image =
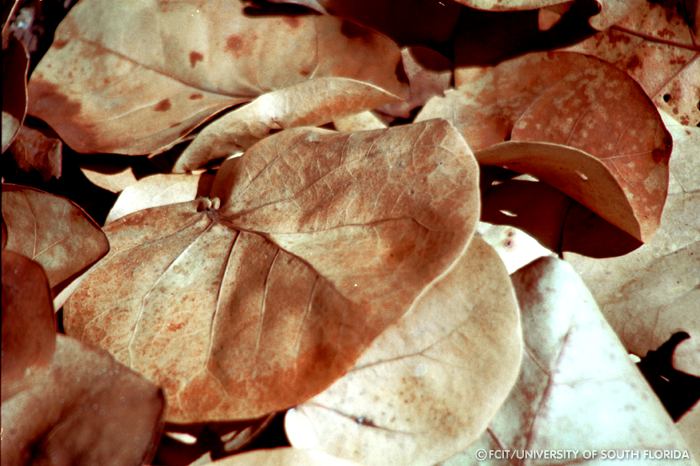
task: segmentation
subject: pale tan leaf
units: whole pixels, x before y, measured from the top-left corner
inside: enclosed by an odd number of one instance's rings
[[[10,150],[19,168],[25,171],[38,171],[44,180],[48,180],[52,178],[60,178],[62,171],[62,143],[59,139],[47,135],[41,131],[27,127],[23,125],[17,134],[15,139],[11,145]]]
[[[629,351],[642,356],[648,351],[658,347],[677,331],[686,331],[695,339],[700,339],[700,308],[696,305],[700,300],[700,218],[697,213],[700,202],[700,161],[697,150],[700,145],[700,129],[681,126],[668,115],[663,116],[674,138],[674,152],[671,158],[671,186],[660,228],[652,241],[626,256],[601,260],[592,260],[572,254],[565,256],[582,276],[600,305],[602,311]]]
[[[105,223],[108,223],[131,213],[148,208],[181,202],[193,201],[199,195],[208,194],[212,179],[212,175],[200,174],[158,174],[143,178],[125,189],[119,196],[107,216]]]
[[[457,2],[473,8],[482,10],[499,11],[528,10],[536,9],[568,2],[568,0],[456,0]]]
[[[27,76],[29,65],[29,56],[23,44],[13,36],[9,36],[7,49],[5,46],[5,27],[3,26],[2,68],[3,72],[2,87],[3,96],[2,101],[2,121],[1,150],[3,154],[12,142],[24,121],[27,110]]]
[[[421,292],[462,254],[473,232],[478,214],[477,166],[466,144],[457,131],[445,121],[439,120],[381,130],[346,134],[306,129],[289,129],[259,141],[241,157],[227,160],[219,171],[209,199],[149,209],[126,216],[105,227],[113,249],[64,306],[66,332],[106,348],[119,359],[164,387],[168,401],[168,420],[174,422],[250,419],[300,403],[324,389],[351,367],[361,352],[385,327],[401,317]]]
[[[335,119],[333,121],[335,128],[339,131],[348,132],[372,130],[385,128],[388,126],[371,111],[366,111],[351,115]]]
[[[253,99],[259,95],[319,77],[344,77],[370,83],[395,95],[401,95],[404,86],[394,72],[401,58],[399,48],[386,37],[335,18],[324,16],[246,16],[243,3],[224,0],[205,2],[190,0],[178,2],[87,0],[76,5],[57,29],[54,42],[33,73],[29,87],[30,113],[44,119],[54,128],[68,145],[80,152],[143,154],[164,150],[181,139],[195,127],[225,108]]]
[[[50,362],[55,346],[55,327],[54,314],[51,305],[51,294],[46,277],[40,265],[21,255],[10,251],[3,251],[2,256],[2,401],[12,396],[22,387],[19,383],[28,369],[35,365],[44,366]]]
[[[48,281],[40,265],[12,252],[3,252],[2,295],[3,344],[2,353],[2,420],[1,453],[3,465],[14,466],[29,464],[104,465],[139,465],[150,460],[160,431],[163,400],[160,390],[138,375],[117,363],[106,352],[89,347],[62,335],[56,335]]]
[[[304,450],[293,448],[275,448],[277,449],[259,450],[252,451],[222,459],[209,464],[220,466],[359,466],[357,463],[344,459],[334,457],[324,452],[311,450]]]
[[[522,230],[509,225],[496,225],[485,222],[478,222],[477,231],[481,236],[498,254],[510,274],[537,259],[552,254],[552,251],[544,247],[534,238]]]
[[[512,277],[522,314],[525,355],[519,379],[513,391],[492,422],[487,432],[468,450],[448,461],[445,465],[495,464],[545,465],[580,464],[606,464],[601,459],[602,452],[611,450],[639,451],[639,456],[622,464],[657,465],[659,461],[643,456],[647,452],[665,451],[682,457],[671,464],[693,464],[686,444],[663,407],[637,369],[598,309],[592,296],[570,265],[555,258],[542,258],[515,273]],[[572,456],[539,459],[517,459],[505,460],[491,457],[482,462],[477,454],[479,449],[485,449],[486,454],[499,450],[567,453]],[[583,451],[596,452],[596,458],[584,458]]]
[[[697,402],[694,407],[681,418],[676,424],[693,453],[695,460],[700,459],[700,402]]]
[[[479,68],[461,68],[456,71],[456,79],[460,87],[443,98],[432,98],[418,116],[417,120],[442,116],[449,119],[458,127],[474,150],[479,151],[507,140],[521,142],[545,142],[569,146],[584,152],[600,161],[621,187],[633,210],[638,228],[626,228],[627,222],[615,220],[615,224],[642,241],[648,240],[658,226],[666,193],[671,140],[653,104],[638,85],[624,73],[608,63],[580,54],[559,52],[531,54],[504,62],[495,67]],[[565,177],[561,182],[569,185]]]
[[[44,267],[54,295],[73,279],[106,254],[109,249],[109,243],[104,233],[84,211],[70,200],[31,188],[17,185],[2,184],[2,216],[7,229],[7,242],[4,248],[22,254],[38,262]]]
[[[368,465],[402,464],[431,465],[465,448],[481,434],[508,394],[517,377],[522,355],[522,338],[517,304],[507,272],[494,250],[476,236],[471,242],[468,251],[444,277],[421,296],[410,311],[378,337],[360,358],[354,368],[325,391],[287,413],[285,420],[287,435],[293,446],[318,449]],[[479,406],[478,410],[470,410],[468,406]]]
[[[85,164],[80,167],[81,171],[90,182],[101,188],[114,193],[118,193],[137,182],[137,179],[131,166],[125,166],[117,167],[111,166],[107,167],[103,165],[96,166],[89,164]]]
[[[300,126],[316,126],[331,122],[335,117],[341,117],[378,107],[386,103],[399,100],[398,97],[372,84],[345,78],[317,78],[276,91],[266,93],[252,102],[237,109],[220,118],[201,131],[176,162],[173,171],[180,172],[190,171],[202,167],[208,162],[246,149],[259,140],[267,136],[273,131]]]

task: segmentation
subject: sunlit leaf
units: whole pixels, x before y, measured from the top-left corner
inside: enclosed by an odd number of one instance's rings
[[[641,356],[665,342],[676,331],[686,331],[694,339],[700,339],[700,315],[697,304],[700,300],[700,220],[698,213],[700,202],[700,160],[697,149],[700,145],[700,129],[681,126],[669,116],[664,117],[674,138],[674,152],[671,158],[671,186],[660,228],[653,240],[627,256],[600,260],[593,260],[571,254],[567,256],[591,290],[606,317],[629,351]],[[700,365],[691,372],[700,374]]]
[[[543,258],[514,273],[513,280],[522,314],[525,355],[519,379],[514,389],[482,437],[465,452],[447,461],[444,465],[504,464],[503,458],[490,457],[483,461],[477,455],[478,449],[485,449],[486,453],[507,449],[513,452],[577,452],[575,456],[552,458],[544,464],[598,464],[604,451],[616,456],[615,451],[639,451],[639,458],[628,458],[632,464],[658,464],[655,460],[642,457],[643,452],[661,451],[680,455],[676,464],[692,464],[687,446],[672,421],[635,366],[598,309],[592,296],[570,265],[555,258]],[[507,463],[541,464],[541,460],[515,460]],[[585,451],[596,452],[596,459],[582,457]]]
[[[20,253],[38,262],[44,267],[54,295],[73,279],[106,254],[109,249],[109,244],[103,232],[85,212],[70,200],[28,187],[8,184],[2,184],[2,216],[7,229],[7,238],[6,249]]]
[[[10,466],[27,464],[116,465],[139,465],[149,461],[160,431],[163,399],[159,389],[118,363],[104,351],[91,348],[63,335],[56,335],[47,277],[38,264],[12,252],[4,252],[2,256],[2,320],[3,334],[2,363],[2,464]]]
[[[33,73],[29,87],[29,112],[47,121],[69,146],[80,152],[140,154],[162,151],[180,140],[195,127],[227,107],[251,100],[264,93],[321,77],[345,77],[369,83],[398,96],[404,88],[396,74],[401,52],[392,41],[381,35],[339,19],[325,16],[251,16],[246,14],[243,3],[220,0],[202,3],[194,0],[175,2],[87,0],[76,5],[57,29],[54,42]]]
[[[497,255],[482,239],[474,237],[467,252],[452,270],[423,295],[411,310],[373,342],[351,371],[322,393],[286,414],[286,432],[293,446],[322,449],[336,456],[352,459],[366,465],[402,464],[431,465],[465,448],[484,431],[488,423],[506,397],[517,377],[522,354],[519,315],[516,301],[508,275]]]
[[[261,140],[241,157],[228,160],[218,173],[209,199],[142,210],[106,226],[112,249],[110,255],[98,264],[64,308],[66,332],[106,348],[119,359],[164,387],[168,401],[168,421],[177,422],[253,418],[300,403],[322,390],[350,368],[366,346],[409,308],[420,292],[460,256],[473,232],[478,214],[477,167],[463,139],[449,123],[439,120],[381,130],[346,134],[295,128]]]
[[[658,226],[666,193],[668,173],[667,164],[671,149],[671,141],[653,104],[634,81],[615,67],[597,59],[574,53],[537,53],[507,61],[495,67],[457,69],[455,78],[460,87],[443,98],[432,98],[418,116],[417,120],[441,116],[450,119],[462,132],[469,144],[477,153],[503,141],[524,142],[545,142],[567,146],[584,152],[601,163],[619,185],[632,209],[634,220],[621,221],[611,212],[603,216],[628,233],[643,241],[650,237]],[[565,176],[576,176],[577,169],[587,176],[586,169],[582,166],[562,172],[561,182],[572,188],[576,188]],[[623,207],[611,199],[607,208],[614,210]],[[569,156],[562,154],[547,158],[552,160]],[[534,154],[522,154],[525,162]]]

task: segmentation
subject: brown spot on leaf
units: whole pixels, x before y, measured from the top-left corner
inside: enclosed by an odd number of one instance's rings
[[[228,37],[226,43],[226,50],[232,53],[235,57],[239,57],[245,53],[245,42],[243,37],[239,35],[233,34]]]
[[[641,62],[638,56],[634,55],[629,61],[627,65],[628,69],[633,70],[641,66]]]
[[[162,100],[155,105],[154,110],[160,112],[168,111],[171,107],[171,103],[169,99],[168,100],[167,98]]]
[[[203,98],[203,94],[199,93],[192,93],[194,94],[190,94],[189,97],[190,100],[198,100]]]
[[[195,67],[197,63],[203,60],[204,56],[200,53],[195,51],[191,51],[189,55],[190,67]]]
[[[664,149],[660,148],[657,148],[652,151],[652,157],[655,163],[661,163],[668,159],[667,154],[667,153]]]
[[[168,331],[173,332],[178,330],[182,328],[185,325],[182,323],[170,323],[168,326]]]
[[[67,46],[68,40],[57,40],[53,42],[53,44],[54,48],[58,49],[62,49],[66,44]]]

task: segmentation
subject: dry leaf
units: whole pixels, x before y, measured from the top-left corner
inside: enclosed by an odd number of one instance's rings
[[[398,79],[395,71],[400,59],[400,50],[392,41],[366,29],[338,19],[324,16],[247,16],[241,3],[222,0],[201,3],[194,0],[175,2],[87,0],[75,6],[57,29],[53,45],[36,68],[29,85],[30,113],[46,120],[69,146],[80,152],[143,154],[164,150],[214,114],[235,104],[251,100],[260,94],[321,77],[344,77],[370,83],[395,95],[400,95],[404,86]]]
[[[218,172],[211,195],[220,199],[196,201],[139,211],[105,227],[113,250],[99,264],[65,306],[66,332],[107,348],[119,359],[164,387],[168,401],[168,421],[189,422],[253,418],[292,406],[323,390],[351,367],[361,352],[384,328],[401,316],[424,289],[460,256],[473,232],[478,214],[477,167],[464,140],[448,122],[437,120],[383,130],[345,134],[306,129],[287,130],[257,142],[244,156],[228,160]]]
[[[5,45],[5,28],[3,28],[2,68],[3,72],[2,87],[3,96],[2,101],[2,125],[1,148],[3,153],[9,147],[23,123],[27,110],[27,76],[29,64],[29,56],[23,44],[13,36],[9,37],[7,49]]]
[[[517,178],[499,181],[485,189],[482,195],[482,207],[481,220],[486,222],[517,227],[532,235],[545,247],[559,254],[566,250],[592,257],[611,257],[625,254],[639,247],[642,243],[637,239],[604,220],[559,191],[542,182]]]
[[[7,229],[7,242],[4,248],[22,254],[38,262],[45,268],[54,296],[73,279],[79,275],[108,252],[109,244],[105,235],[96,223],[78,206],[70,200],[28,187],[8,184],[2,184],[2,216]]]
[[[642,456],[649,452],[670,452],[683,456],[688,455],[688,449],[672,421],[634,365],[599,311],[591,295],[569,264],[554,258],[542,258],[517,272],[512,276],[522,314],[525,355],[519,380],[510,396],[491,423],[489,429],[470,449],[446,462],[445,465],[488,464],[552,465],[573,464],[601,464],[603,452],[615,455],[614,451],[639,452],[639,458],[627,460],[636,465],[661,464]],[[478,449],[489,451],[500,450],[542,452],[579,452],[575,457],[507,461],[492,458],[479,462]],[[672,464],[693,464],[690,459],[682,459]],[[585,451],[596,453],[597,458],[584,458]]]
[[[524,10],[536,9],[568,2],[568,0],[456,0],[456,1],[469,7],[482,10],[501,11]]]
[[[368,465],[404,464],[431,465],[465,448],[481,434],[508,394],[517,377],[522,354],[522,338],[517,304],[507,272],[494,250],[476,236],[471,242],[468,251],[444,277],[421,296],[412,309],[377,338],[359,360],[354,368],[325,391],[286,414],[286,434],[293,446],[318,449]]]
[[[674,152],[671,158],[671,186],[660,229],[652,240],[637,250],[623,257],[600,260],[592,260],[572,254],[566,256],[587,283],[606,317],[629,351],[641,356],[665,342],[676,331],[683,330],[700,340],[700,309],[697,304],[700,300],[700,218],[697,213],[700,203],[700,160],[697,149],[700,145],[700,129],[681,126],[668,115],[663,116],[674,138]],[[700,372],[699,366],[693,372]]]
[[[56,138],[45,134],[39,130],[33,129],[23,125],[17,134],[15,139],[10,147],[10,149],[19,168],[25,171],[29,171],[34,170],[39,172],[42,178],[46,181],[52,178],[60,178],[62,169],[62,142]]]
[[[692,451],[694,458],[700,458],[700,401],[678,421],[676,425],[679,430]]]
[[[678,11],[676,2],[649,2],[641,0],[633,2],[615,2],[622,8],[627,10],[616,25],[566,49],[595,56],[612,63],[632,76],[644,89],[658,107],[673,115],[675,119],[685,125],[695,126],[700,123],[700,109],[697,104],[700,100],[700,43]],[[557,17],[556,13],[545,13]]]
[[[106,352],[85,346],[70,338],[56,334],[47,278],[40,265],[12,252],[3,252],[2,309],[3,344],[2,353],[2,464],[10,466],[29,464],[113,465],[117,466],[142,464],[150,459],[159,434],[163,400],[160,390],[136,374],[115,362]]]
[[[209,161],[221,158],[246,149],[259,140],[278,130],[301,126],[316,126],[331,122],[335,118],[354,114],[361,111],[378,107],[392,101],[399,101],[398,97],[373,84],[345,78],[317,78],[262,95],[252,102],[229,113],[203,129],[185,150],[174,166],[173,171],[178,172],[192,171],[203,166]]]
[[[347,132],[362,131],[380,129],[386,128],[388,126],[371,111],[366,111],[345,117],[338,118],[333,121],[335,127],[338,131]]]
[[[198,196],[206,195],[210,189],[213,176],[206,174],[158,174],[145,177],[125,189],[119,196],[107,216],[105,223],[111,222],[126,215],[148,208],[181,202],[192,201]]]
[[[81,171],[90,182],[101,188],[114,193],[118,193],[133,185],[138,181],[134,173],[133,169],[130,165],[117,167],[111,166],[112,167],[96,166],[87,164],[80,167]]]
[[[3,251],[2,257],[2,400],[13,396],[21,386],[19,383],[28,368],[36,365],[45,366],[51,360],[55,345],[55,325],[53,311],[51,307],[51,294],[43,270],[40,265],[19,254],[9,251]],[[27,284],[34,284],[30,288]]]
[[[209,464],[220,466],[359,466],[357,463],[343,459],[334,457],[326,453],[319,451],[295,449],[296,448],[275,448],[277,449],[259,450],[247,452],[242,454],[229,457]]]
[[[384,113],[397,117],[408,118],[413,110],[424,105],[430,98],[436,95],[442,95],[450,86],[452,78],[452,64],[446,57],[430,48],[421,46],[402,48],[402,62],[409,84],[409,96],[406,101],[384,105],[380,110]]]
[[[536,239],[529,235],[524,231],[509,225],[495,225],[480,221],[477,227],[477,231],[481,236],[498,254],[510,274],[537,259],[552,254],[552,252],[541,245]]]
[[[605,218],[609,220],[614,216],[616,225],[641,240],[647,240],[657,228],[666,194],[668,172],[667,165],[671,149],[671,141],[654,106],[638,85],[624,73],[605,62],[579,54],[547,52],[531,54],[488,68],[464,68],[456,70],[456,78],[460,88],[447,94],[445,98],[432,98],[416,120],[442,116],[450,118],[461,131],[472,148],[477,152],[507,140],[522,142],[544,142],[565,145],[586,153],[602,163],[622,189],[633,210],[635,219],[622,220],[607,212]],[[575,189],[566,177],[560,182]],[[620,208],[609,200],[609,209]],[[585,175],[587,169],[582,166],[576,168]]]

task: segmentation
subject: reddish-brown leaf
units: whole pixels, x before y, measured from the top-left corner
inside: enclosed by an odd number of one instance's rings
[[[508,394],[517,377],[522,355],[522,340],[518,307],[509,277],[497,254],[480,237],[473,237],[468,250],[449,272],[422,295],[410,311],[378,337],[361,357],[354,368],[325,391],[286,414],[286,434],[294,446],[318,449],[368,465],[403,464],[432,465],[464,449],[481,434]]]
[[[4,153],[15,137],[22,125],[27,111],[27,76],[29,64],[29,56],[22,42],[10,35],[8,42],[8,48],[4,47],[4,35],[5,28],[3,28],[2,68],[3,72],[2,87],[3,96],[2,101],[2,126],[1,149]]]
[[[70,200],[28,187],[6,184],[2,184],[2,216],[7,229],[7,242],[4,248],[22,254],[40,263],[46,271],[54,296],[74,278],[79,275],[108,252],[109,248],[108,240],[102,231],[84,211]]]
[[[104,351],[85,346],[70,338],[56,334],[48,280],[40,265],[18,254],[6,251],[2,256],[2,427],[1,446],[2,464],[10,466],[29,464],[112,465],[139,465],[150,460],[160,430],[164,399],[159,389],[117,362]]]
[[[566,49],[595,56],[614,64],[637,80],[658,107],[665,110],[684,125],[697,126],[700,122],[700,44],[697,36],[679,13],[676,2],[649,2],[644,0],[633,2],[615,2],[627,10],[616,25]],[[547,15],[558,16],[551,12],[542,12]]]
[[[171,146],[198,125],[223,109],[252,99],[261,94],[320,77],[346,77],[370,83],[394,95],[401,95],[404,87],[395,73],[401,57],[398,47],[386,37],[335,18],[323,16],[248,16],[242,3],[223,0],[200,2],[193,0],[174,2],[87,0],[75,6],[57,29],[54,43],[33,73],[29,87],[29,112],[46,120],[70,146],[79,151],[139,154],[156,152]]]
[[[356,463],[348,460],[335,457],[320,451],[296,449],[297,448],[275,448],[277,449],[260,450],[256,450],[219,460],[209,464],[220,466],[360,466]]]
[[[462,69],[456,70],[456,79],[460,87],[443,98],[434,98],[423,109],[417,120],[439,116],[450,118],[477,152],[507,140],[523,142],[545,142],[568,146],[581,151],[598,160],[610,173],[624,193],[632,209],[634,219],[620,220],[614,211],[618,206],[609,201],[605,219],[615,218],[615,224],[640,240],[647,240],[658,227],[668,182],[668,159],[671,149],[671,140],[653,104],[638,85],[624,73],[613,66],[597,59],[579,54],[561,53],[537,53],[507,61],[495,67]],[[569,167],[561,182],[574,189],[565,176],[576,176],[576,168]],[[586,172],[582,165],[579,170]]]
[[[44,366],[50,363],[55,346],[55,328],[54,315],[51,302],[51,293],[43,271],[40,265],[21,255],[10,251],[3,251],[2,256],[2,401],[14,395],[26,370],[36,365]]]
[[[43,132],[23,125],[17,134],[15,139],[10,147],[10,150],[19,168],[25,171],[37,171],[41,176],[46,181],[52,178],[60,178],[62,170],[62,142],[58,139],[52,136],[47,135]]]
[[[305,129],[286,130],[256,143],[244,156],[228,160],[218,172],[211,195],[214,199],[152,208],[125,217],[105,227],[113,248],[109,256],[99,263],[64,307],[66,332],[107,348],[119,359],[163,386],[168,398],[168,420],[175,422],[252,418],[302,402],[325,388],[351,367],[361,352],[385,327],[400,317],[425,288],[460,256],[472,234],[478,213],[477,167],[462,137],[446,121],[438,120],[383,130],[345,134]]]

